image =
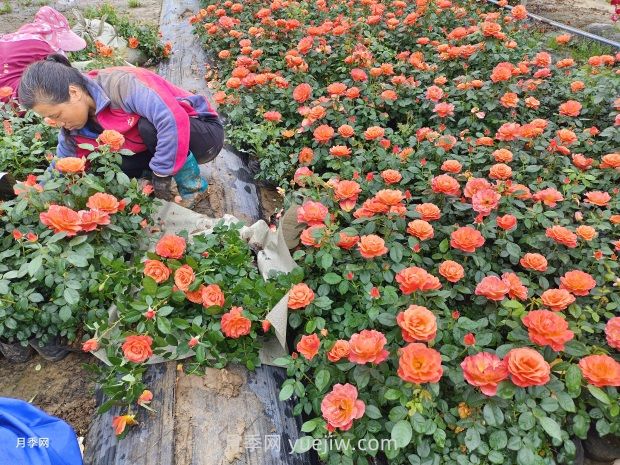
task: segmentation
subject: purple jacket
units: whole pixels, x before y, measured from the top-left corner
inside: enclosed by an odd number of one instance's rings
[[[204,96],[193,94],[175,86],[160,76],[146,69],[129,67],[114,67],[100,70],[95,70],[86,74],[87,88],[96,105],[96,119],[103,129],[115,130],[125,136],[125,143],[123,147],[137,153],[146,149],[139,134],[137,124],[140,118],[145,118],[154,125],[157,131],[157,145],[155,153],[150,163],[150,168],[158,174],[169,175],[176,174],[185,163],[189,150],[190,126],[190,117],[209,116],[217,118],[217,113]],[[77,156],[82,157],[87,155],[87,151],[79,148],[76,144],[87,143],[98,146],[92,133],[84,129],[70,131],[75,144],[68,142],[64,131],[60,131],[57,152],[57,157]]]

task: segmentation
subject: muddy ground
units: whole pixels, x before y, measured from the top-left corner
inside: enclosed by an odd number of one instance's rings
[[[592,23],[601,23],[612,24],[611,17],[614,10],[608,0],[527,0],[525,3],[528,11],[534,14],[578,28],[582,29]]]
[[[90,374],[83,368],[84,364],[93,362],[93,357],[85,354],[72,353],[60,362],[49,362],[37,355],[27,362],[20,364],[9,363],[5,358],[0,358],[0,396],[16,398],[28,401],[50,414],[58,417],[69,423],[75,430],[78,436],[85,436],[95,412],[95,398],[94,393],[95,385],[90,379]]]

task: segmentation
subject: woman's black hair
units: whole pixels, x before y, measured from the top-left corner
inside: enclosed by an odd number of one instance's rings
[[[77,69],[73,68],[67,58],[59,54],[54,54],[49,56],[44,60],[36,62],[29,66],[24,73],[20,81],[19,91],[18,95],[20,104],[26,108],[31,109],[38,103],[55,104],[63,103],[68,101],[70,97],[69,92],[69,86],[74,85],[86,90],[86,81],[82,74]]]

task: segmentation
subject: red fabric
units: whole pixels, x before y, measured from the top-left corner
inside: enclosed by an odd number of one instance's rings
[[[15,98],[17,94],[21,77],[26,68],[31,64],[37,61],[44,59],[51,54],[55,53],[51,46],[45,42],[40,40],[31,39],[16,41],[3,41],[0,37],[0,87],[8,86],[13,88]]]
[[[112,109],[108,106],[97,114],[97,121],[105,131],[107,129],[112,129],[122,134],[126,138],[122,148],[130,150],[135,153],[145,152],[146,148],[139,133],[138,128],[139,115],[125,112],[121,109]],[[95,139],[90,138],[85,135],[76,134],[74,137],[77,144],[92,144],[97,148],[98,144]],[[82,149],[78,147],[76,151],[76,156],[81,158],[88,155],[90,151]]]

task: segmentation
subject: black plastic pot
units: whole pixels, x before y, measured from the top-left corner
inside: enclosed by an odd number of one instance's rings
[[[612,462],[617,459],[620,459],[620,436],[612,435],[600,436],[594,426],[589,429],[587,438],[583,441],[583,445],[585,456],[589,459],[602,462]]]
[[[15,363],[23,363],[27,361],[32,357],[33,353],[32,348],[28,345],[24,346],[19,343],[5,343],[0,341],[0,351],[10,362]]]

